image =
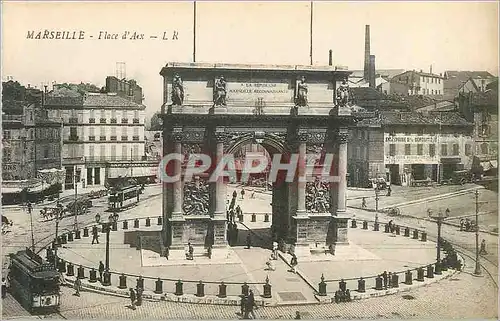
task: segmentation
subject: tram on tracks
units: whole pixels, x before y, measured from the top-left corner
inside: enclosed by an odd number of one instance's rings
[[[120,188],[116,188],[110,191],[110,195],[108,199],[108,207],[109,211],[114,212],[121,211],[129,207],[136,205],[139,201],[139,196],[141,192],[141,187],[137,185],[129,186]]]
[[[10,292],[27,311],[32,312],[40,312],[48,310],[53,310],[58,311],[60,306],[60,277],[59,273],[52,264],[42,260],[44,259],[28,248],[27,249],[16,253],[10,254],[10,263],[8,275],[9,287]]]

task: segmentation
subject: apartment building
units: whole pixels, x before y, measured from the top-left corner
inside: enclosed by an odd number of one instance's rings
[[[441,75],[433,74],[432,72],[426,73],[422,71],[418,72],[413,70],[404,72],[391,78],[390,83],[389,94],[419,95],[432,95],[439,96],[444,94],[444,77]]]

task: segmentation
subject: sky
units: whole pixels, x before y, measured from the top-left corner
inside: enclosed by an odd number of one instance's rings
[[[168,62],[193,62],[193,2],[38,2],[2,1],[2,81],[12,78],[23,84],[40,87],[44,84],[71,82],[89,82],[104,87],[106,76],[116,75],[117,62],[126,62],[126,78],[137,80],[145,96],[146,112],[148,116],[159,110],[162,103],[162,79],[158,72]],[[498,76],[498,2],[340,2],[319,1],[313,3],[313,65],[328,65],[328,50],[333,49],[333,64],[347,66],[352,70],[363,69],[365,24],[371,25],[371,54],[376,56],[376,69],[411,69],[428,71],[431,64],[435,74],[449,70],[486,70]],[[221,2],[197,1],[196,6],[196,62],[247,63],[306,65],[310,63],[310,1],[282,2]],[[28,31],[40,32],[45,30],[78,32],[85,31],[84,40],[47,39],[43,40],[27,39]],[[143,33],[145,39],[120,39],[125,31]],[[118,35],[118,39],[98,39],[100,31]],[[178,40],[162,40],[164,31],[169,39],[174,31],[178,33]]]

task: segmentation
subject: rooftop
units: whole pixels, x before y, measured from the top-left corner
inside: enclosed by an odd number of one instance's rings
[[[144,109],[145,106],[119,96],[115,93],[87,93],[82,95],[75,91],[65,88],[60,88],[54,90],[47,94],[46,105],[50,106],[85,107],[116,107],[125,108]]]
[[[445,71],[444,90],[448,89],[452,90],[454,89],[458,90],[462,85],[463,83],[468,82],[469,78],[478,79],[489,79],[495,77],[486,71]]]
[[[413,112],[403,112],[381,111],[378,118],[365,119],[359,122],[357,126],[369,126],[378,125],[382,126],[387,125],[437,125],[462,126],[473,126],[473,124],[468,122],[457,112],[431,112],[427,113]]]

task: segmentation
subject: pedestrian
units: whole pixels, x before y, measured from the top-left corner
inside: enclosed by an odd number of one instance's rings
[[[241,199],[244,199],[245,191],[243,188],[241,191]]]
[[[391,288],[392,286],[392,272],[389,272],[388,275],[388,287]]]
[[[240,308],[241,315],[244,319],[248,318],[248,315],[246,313],[247,297],[245,295],[241,295]]]
[[[267,267],[267,270],[271,271],[275,271],[275,267],[273,261],[273,257],[271,256],[266,263]]]
[[[188,243],[188,258],[189,260],[193,260],[194,256],[194,249],[191,243],[189,241]]]
[[[93,228],[92,235],[92,244],[94,244],[94,242],[98,244],[99,244],[99,234],[96,227],[94,230]]]
[[[76,278],[75,282],[74,283],[74,288],[75,292],[74,295],[80,297],[80,291],[82,284],[81,286],[81,282],[80,278]]]
[[[28,202],[27,206],[28,212],[28,214],[31,214],[33,209],[31,202]]]
[[[391,187],[392,186],[388,185],[387,192],[387,196],[391,196],[391,191],[392,193]]]
[[[366,208],[367,206],[366,201],[366,197],[363,197],[362,200],[362,208]]]
[[[247,249],[250,249],[252,245],[252,241],[250,232],[248,232],[246,240]]]
[[[488,254],[486,250],[486,244],[485,239],[483,239],[480,246],[480,250],[479,254]]]
[[[460,222],[460,231],[463,231],[464,229],[465,222],[464,224],[464,219],[461,219]]]
[[[103,273],[105,268],[103,263],[101,260],[99,263],[99,267],[98,269],[100,277],[100,281],[103,282]]]
[[[471,224],[470,220],[467,218],[465,222],[465,230],[468,231],[470,230]]]
[[[296,311],[295,318],[293,319],[301,319],[301,316],[299,311]]]
[[[254,307],[256,307],[256,305],[253,290],[249,290],[249,294],[247,299],[246,316],[247,316],[247,318],[250,313],[252,317],[254,319],[256,319],[255,313],[254,311]]]
[[[129,296],[131,301],[131,308],[134,310],[136,310],[136,304],[135,306],[136,300],[136,294],[133,288],[130,288],[130,292]]]
[[[6,297],[7,289],[7,282],[5,277],[2,277],[2,283],[1,294],[2,298],[5,298]]]
[[[234,198],[238,197],[237,196],[237,192],[238,191],[234,190],[232,196]]]
[[[291,267],[291,271],[292,273],[296,273],[296,266],[298,265],[298,261],[296,256],[294,252],[292,255],[292,257],[290,263]]]
[[[388,277],[387,271],[384,271],[382,275],[383,280],[384,288],[387,289]]]
[[[136,287],[135,291],[136,293],[136,306],[141,306],[142,304],[142,299],[143,289],[140,287]]]
[[[273,260],[278,260],[278,243],[275,241],[273,241],[273,254],[272,256]]]

